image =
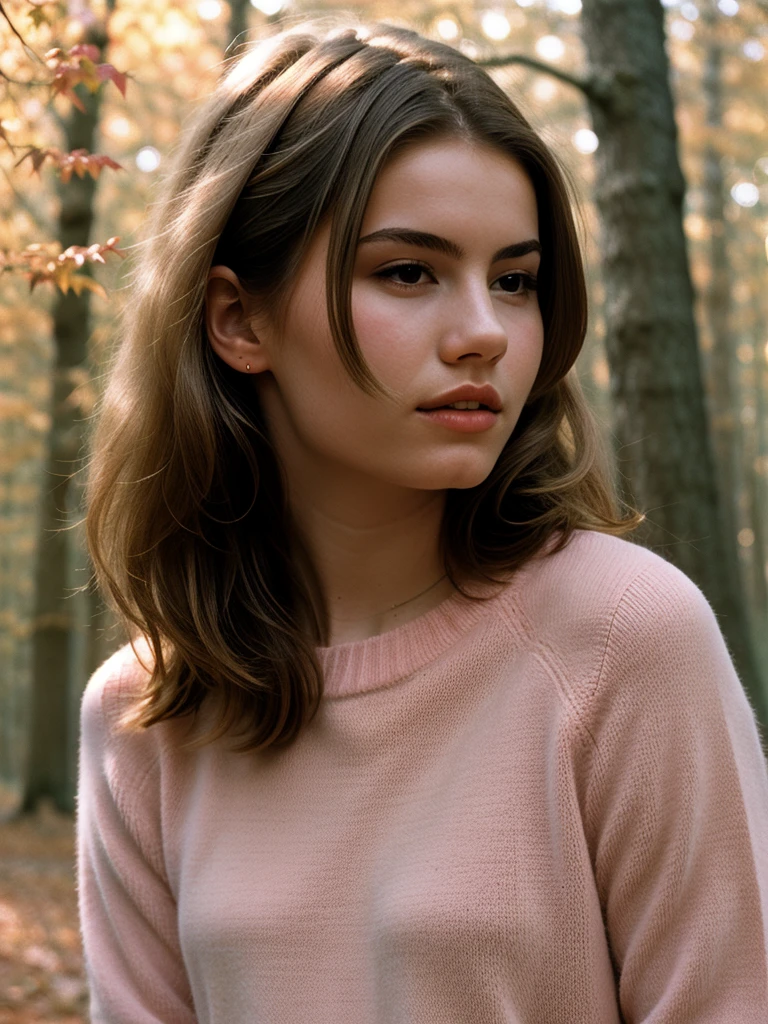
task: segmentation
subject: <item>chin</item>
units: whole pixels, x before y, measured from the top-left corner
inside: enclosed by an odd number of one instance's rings
[[[420,473],[418,487],[424,490],[470,489],[480,485],[486,480],[495,465],[493,461],[485,459],[468,460],[462,465],[442,465],[433,463]]]

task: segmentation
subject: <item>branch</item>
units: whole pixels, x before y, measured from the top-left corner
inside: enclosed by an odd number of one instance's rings
[[[25,87],[29,87],[50,85],[51,82],[30,80],[31,81],[22,81],[11,77],[1,70],[0,71],[0,77],[11,84]]]
[[[2,0],[0,0],[0,15],[7,23],[12,33],[17,37],[25,51],[32,55],[38,62],[42,63],[42,61],[38,54],[29,46],[23,37],[14,25],[3,5]]]
[[[51,230],[51,225],[43,222],[38,213],[22,194],[16,189],[12,180],[5,168],[2,168],[2,172],[18,206],[22,208],[33,220],[39,231],[44,234],[48,234]]]
[[[542,61],[524,54],[508,54],[479,59],[474,62],[485,68],[502,67],[517,64],[523,65],[541,73],[546,74],[578,90],[589,99],[595,103],[604,105],[610,102],[613,92],[613,84],[595,76],[578,76],[570,74]]]

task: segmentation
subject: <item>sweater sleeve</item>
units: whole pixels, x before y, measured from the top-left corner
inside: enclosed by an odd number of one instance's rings
[[[77,864],[79,909],[93,1024],[195,1024],[196,1018],[178,939],[176,906],[164,872],[159,819],[158,758],[147,734],[118,735],[112,724],[117,696],[126,670],[117,655],[98,670],[86,688],[82,702],[77,809]]]
[[[591,698],[588,728],[594,743],[586,800],[585,827],[614,967],[621,1011],[627,1024],[764,1024],[768,1019],[768,771],[753,711],[731,661],[714,614],[700,590],[677,569],[661,563],[641,572],[626,590],[614,614],[600,676]]]

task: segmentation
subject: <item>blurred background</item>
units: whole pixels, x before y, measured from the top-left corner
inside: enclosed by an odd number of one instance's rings
[[[85,992],[71,872],[79,699],[89,675],[125,639],[92,587],[82,536],[82,462],[117,316],[131,297],[125,285],[136,258],[132,251],[182,123],[244,40],[271,34],[304,15],[338,11],[415,28],[483,63],[547,140],[569,172],[581,205],[591,304],[588,338],[576,368],[614,454],[617,480],[625,497],[648,515],[638,539],[674,562],[701,586],[715,609],[764,737],[768,723],[768,380],[768,1],[752,0],[380,0],[345,5],[305,0],[1,0],[0,13],[0,820],[0,1021],[84,1021]]]

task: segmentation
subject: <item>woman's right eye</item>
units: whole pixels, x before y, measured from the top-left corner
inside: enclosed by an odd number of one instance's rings
[[[402,263],[384,269],[376,275],[391,281],[396,284],[407,286],[413,286],[419,284],[426,283],[420,279],[422,275],[429,275],[429,271],[422,265],[417,263]]]

